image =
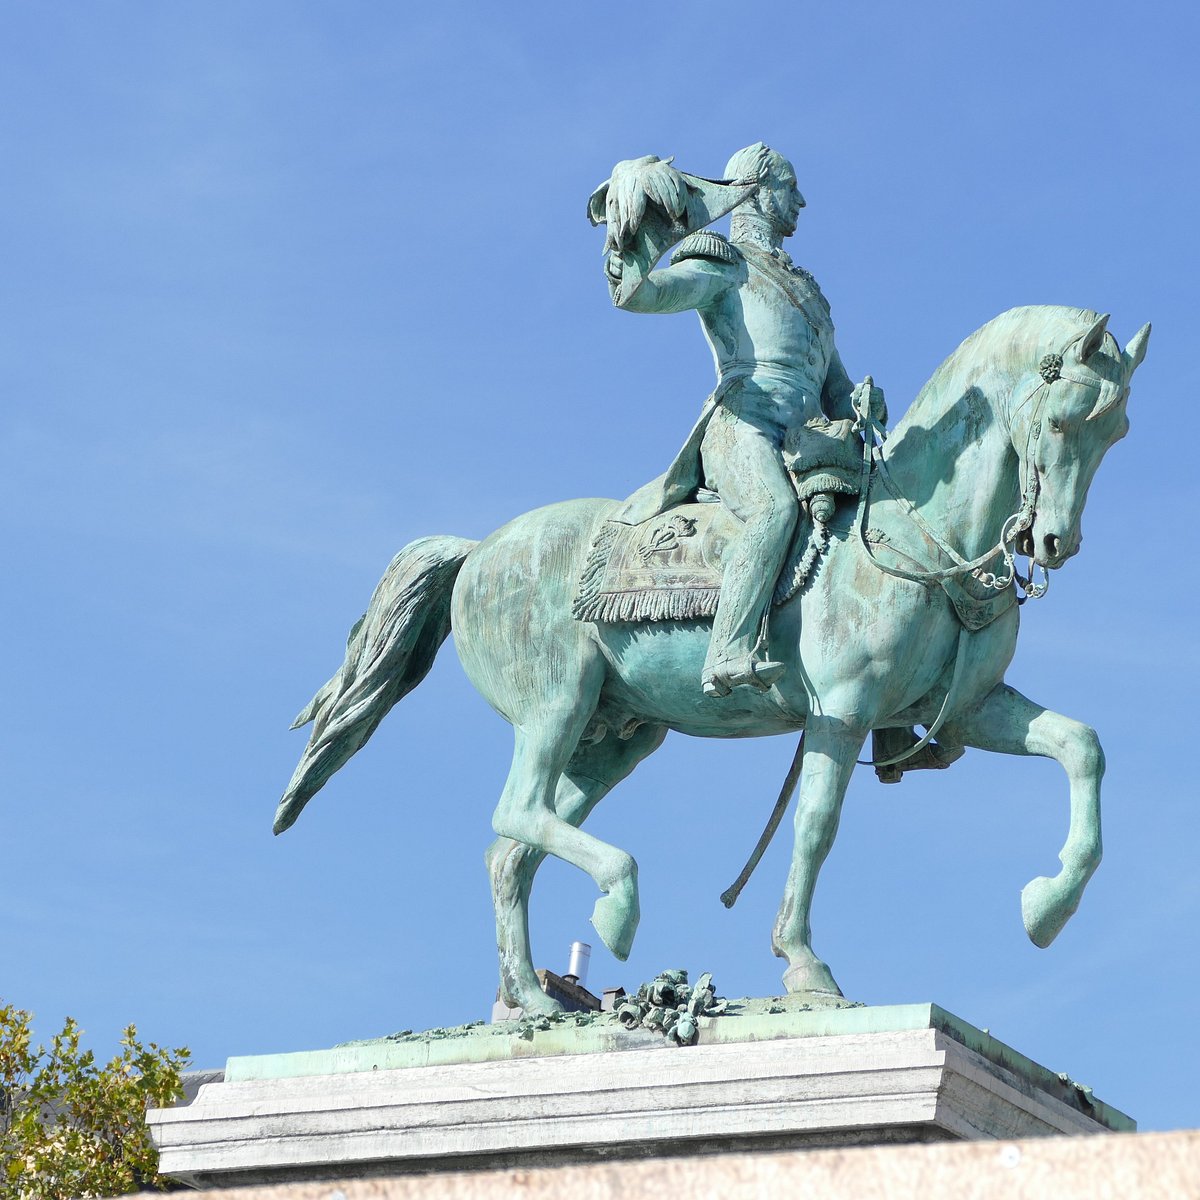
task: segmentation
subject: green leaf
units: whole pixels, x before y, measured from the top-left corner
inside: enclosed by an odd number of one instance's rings
[[[166,1107],[182,1096],[180,1073],[190,1059],[186,1048],[171,1050],[139,1043],[133,1024],[124,1029],[120,1053],[100,1068],[91,1050],[80,1050],[82,1032],[75,1021],[68,1018],[49,1046],[32,1048],[31,1013],[0,1003],[0,1160],[4,1165],[0,1180],[0,1200],[70,1200],[74,1197],[111,1196],[166,1186],[170,1182],[157,1174],[157,1157],[145,1121],[147,1106]]]

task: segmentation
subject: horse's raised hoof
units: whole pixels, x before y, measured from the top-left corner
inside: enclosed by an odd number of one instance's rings
[[[605,945],[618,960],[625,961],[631,951],[640,918],[640,905],[635,881],[631,879],[615,885],[611,891],[598,899],[594,907],[591,922]]]
[[[1062,885],[1057,878],[1037,877],[1022,889],[1021,897],[1023,922],[1030,940],[1040,948],[1047,948],[1054,940],[1078,907],[1078,894],[1073,903],[1064,898]]]
[[[783,975],[783,982],[788,993],[818,993],[840,997],[843,995],[827,965],[819,959],[813,958],[791,964]]]

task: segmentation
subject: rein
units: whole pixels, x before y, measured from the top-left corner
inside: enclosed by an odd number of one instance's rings
[[[884,574],[925,585],[970,575],[984,586],[999,591],[1017,583],[1025,594],[1018,601],[1041,598],[1049,589],[1049,575],[1044,567],[1042,583],[1034,582],[1036,565],[1031,558],[1027,580],[1017,572],[1011,549],[1020,533],[1032,527],[1040,485],[1030,452],[1041,431],[1041,415],[1052,383],[1061,377],[1062,357],[1054,353],[1043,358],[1039,366],[1041,380],[1013,411],[1006,421],[1011,431],[1012,420],[1030,401],[1034,404],[1021,463],[1023,479],[1021,507],[1003,522],[997,544],[969,562],[925,520],[919,510],[903,495],[889,472],[881,449],[887,433],[869,412],[869,393],[861,405],[853,403],[864,444],[862,475],[855,523],[863,549],[871,563]],[[886,565],[875,557],[867,537],[866,522],[871,471],[873,467],[902,511],[956,565],[939,570],[911,571]],[[856,760],[856,765],[883,767],[898,765],[928,746],[944,723],[961,682],[968,634],[967,625],[960,624],[952,680],[937,716],[920,740],[903,752],[884,760]],[[981,569],[1000,553],[1006,564],[1001,575]]]
[[[1032,526],[1039,489],[1038,473],[1032,465],[1030,451],[1041,430],[1041,412],[1048,396],[1050,368],[1042,366],[1043,379],[1015,409],[1013,416],[1036,397],[1034,416],[1030,424],[1021,466],[1024,478],[1021,507],[1002,523],[998,542],[975,559],[968,561],[931,526],[916,507],[902,493],[888,470],[881,446],[875,444],[876,433],[881,443],[886,440],[886,431],[867,413],[855,408],[864,441],[863,463],[857,512],[855,520],[861,545],[872,564],[883,573],[912,582],[933,583],[971,575],[984,586],[1000,591],[1017,582],[1025,593],[1021,600],[1042,598],[1049,588],[1049,576],[1043,567],[1043,582],[1034,583],[1036,565],[1031,558],[1028,579],[1020,575],[1015,566],[1015,557],[1009,548],[1020,534]],[[866,535],[866,522],[870,476],[873,466],[890,494],[904,513],[955,565],[940,570],[912,571],[886,565],[875,557]],[[981,569],[998,555],[1003,555],[1005,567],[1001,575]]]
[[[1032,486],[1026,486],[1022,509],[1004,522],[999,544],[974,561],[967,562],[929,526],[916,508],[899,492],[875,443],[875,434],[882,441],[886,439],[886,431],[870,414],[870,393],[868,388],[861,406],[851,400],[857,418],[855,429],[863,433],[864,451],[857,512],[855,522],[861,542],[872,564],[885,573],[914,582],[931,583],[976,572],[998,553],[1004,553],[1008,569],[1008,578],[1001,581],[993,574],[983,572],[982,582],[999,589],[1009,586],[1016,577],[1014,561],[1006,545],[1032,523],[1037,490],[1035,472]],[[911,572],[885,566],[874,558],[866,537],[865,522],[871,471],[876,462],[887,489],[923,532],[957,564],[943,571]],[[800,778],[804,753],[804,734],[802,730],[791,764],[775,805],[753,851],[734,883],[721,894],[721,901],[726,908],[732,908],[772,839],[790,802]],[[901,754],[880,761],[856,760],[856,764],[878,767],[895,765],[910,758],[930,743],[943,725],[958,691],[965,663],[968,632],[966,625],[960,625],[951,684],[938,713],[922,739]],[[1039,596],[1045,593],[1045,586],[1038,593],[1030,590],[1026,594]]]
[[[959,689],[966,656],[966,649],[969,632],[965,625],[960,624],[953,672],[950,685],[937,716],[923,737],[912,746],[899,754],[883,760],[856,760],[856,765],[864,765],[878,768],[896,765],[908,759],[927,746],[941,728],[951,708],[952,702]]]
[[[1040,584],[1033,580],[1037,564],[1031,558],[1028,579],[1018,573],[1010,546],[1015,546],[1016,537],[1033,525],[1040,484],[1030,451],[1041,434],[1043,410],[1052,384],[1058,380],[1091,386],[1093,382],[1062,373],[1063,355],[1052,353],[1044,356],[1039,363],[1040,381],[1004,419],[1011,437],[1012,420],[1032,401],[1034,407],[1026,436],[1025,454],[1020,458],[1022,501],[1019,509],[1003,521],[997,544],[969,562],[929,525],[920,512],[901,492],[888,470],[881,450],[887,431],[870,413],[870,389],[865,387],[862,401],[850,400],[856,416],[854,431],[862,433],[864,446],[861,480],[855,522],[861,545],[869,560],[880,572],[908,581],[929,584],[971,576],[984,586],[1000,591],[1016,583],[1024,593],[1017,602],[1044,597],[1049,588],[1049,575],[1044,567]],[[874,468],[903,513],[955,564],[950,568],[926,571],[910,571],[889,566],[876,559],[867,538],[866,521],[871,473]],[[787,777],[761,837],[736,882],[720,896],[724,906],[732,907],[775,833],[800,779],[804,752],[804,735],[802,731]],[[962,682],[969,628],[961,619],[951,683],[940,709],[923,738],[900,754],[881,761],[856,760],[856,765],[882,767],[900,764],[927,746],[942,727]],[[1005,565],[1002,575],[981,569],[998,555],[1003,555]],[[1067,347],[1083,336],[1081,332]]]

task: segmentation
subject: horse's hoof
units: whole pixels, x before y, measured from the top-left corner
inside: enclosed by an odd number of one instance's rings
[[[1025,929],[1031,941],[1040,948],[1047,948],[1054,940],[1076,910],[1078,901],[1074,904],[1064,903],[1060,895],[1061,889],[1057,880],[1049,877],[1038,877],[1024,887],[1021,894],[1022,914]]]
[[[498,999],[510,1009],[520,1009],[522,1016],[552,1016],[563,1011],[562,1004],[543,991],[537,979],[535,975],[531,979],[520,982],[514,979],[506,984],[502,982]]]
[[[564,1011],[561,1003],[539,990],[525,998],[524,1002],[519,1004],[523,1017],[538,1016],[554,1016]]]
[[[815,992],[841,997],[843,993],[835,981],[829,968],[824,962],[815,958],[795,963],[789,966],[782,978],[788,993]]]
[[[618,885],[610,893],[600,897],[594,907],[591,922],[604,944],[618,960],[625,961],[631,951],[640,917],[640,910],[635,883],[624,886]]]

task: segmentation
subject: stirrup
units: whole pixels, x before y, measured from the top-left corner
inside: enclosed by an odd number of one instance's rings
[[[703,679],[702,688],[705,695],[711,698],[727,697],[735,687],[750,686],[762,691],[767,691],[786,672],[786,664],[774,661],[758,662],[751,660],[742,671],[732,671],[716,669],[707,674]]]
[[[963,756],[966,748],[959,746],[947,746],[935,741],[930,743],[909,757],[895,764],[875,766],[875,772],[879,781],[886,784],[899,783],[906,771],[931,769],[938,770],[946,769]],[[913,744],[918,740],[914,737]]]

